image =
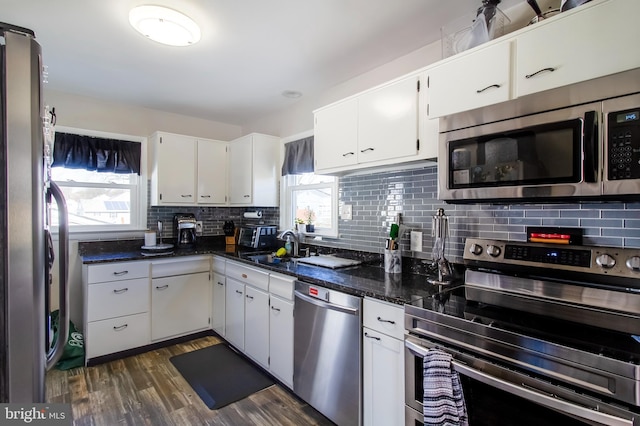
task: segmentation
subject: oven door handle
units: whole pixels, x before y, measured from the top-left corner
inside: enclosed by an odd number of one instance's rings
[[[453,359],[452,363],[454,370],[463,375],[486,384],[493,387],[507,392],[537,404],[563,413],[566,413],[578,419],[583,420],[590,424],[606,424],[612,426],[634,426],[633,419],[627,419],[614,416],[593,410],[589,408],[570,402],[514,384],[492,376],[454,360]],[[415,344],[409,341],[405,340],[405,347],[417,355],[424,357],[427,353],[428,349]]]

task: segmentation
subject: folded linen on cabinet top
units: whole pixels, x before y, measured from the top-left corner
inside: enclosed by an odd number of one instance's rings
[[[423,387],[424,391],[423,404],[424,426],[468,426],[467,412],[462,388],[459,375],[453,368],[451,355],[438,349],[430,349],[423,359]]]

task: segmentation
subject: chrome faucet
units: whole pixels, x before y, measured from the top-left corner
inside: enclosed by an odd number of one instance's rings
[[[286,240],[287,235],[292,237],[293,244],[292,251],[292,256],[296,257],[299,256],[299,241],[298,234],[292,230],[288,229],[280,233],[277,237],[278,239],[282,240]]]

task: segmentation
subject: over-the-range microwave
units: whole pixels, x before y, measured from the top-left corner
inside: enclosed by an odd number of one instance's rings
[[[640,200],[640,69],[563,87],[483,108],[442,118],[439,145],[438,198],[451,203],[480,202],[512,203],[529,202],[598,201],[617,201]]]

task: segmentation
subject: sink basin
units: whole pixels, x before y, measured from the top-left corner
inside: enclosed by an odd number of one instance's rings
[[[244,256],[248,259],[257,263],[268,264],[279,264],[288,262],[291,259],[287,258],[278,258],[269,254],[255,254],[251,255]]]

